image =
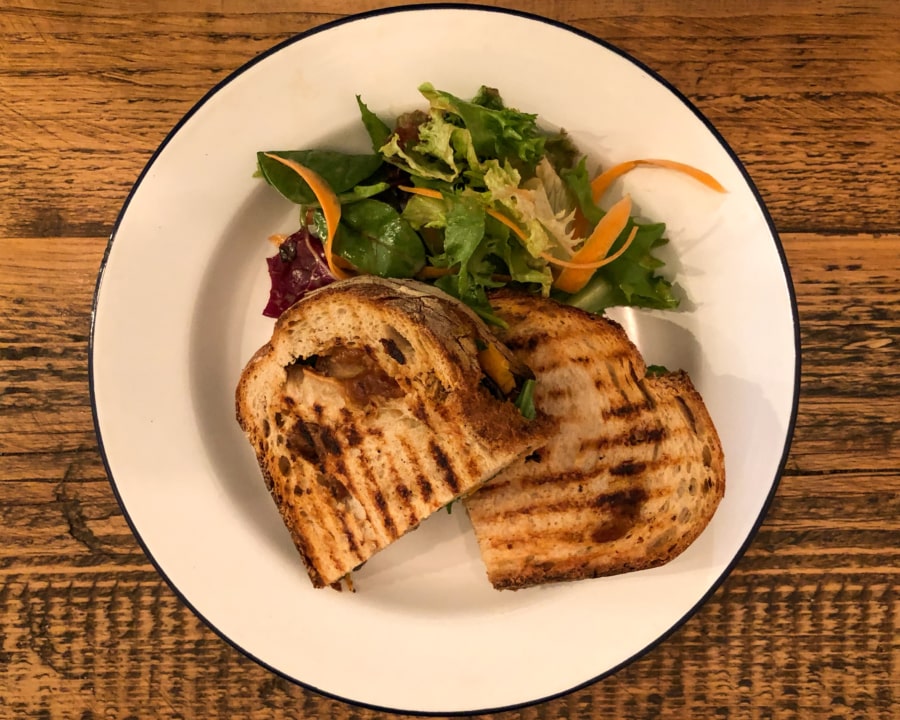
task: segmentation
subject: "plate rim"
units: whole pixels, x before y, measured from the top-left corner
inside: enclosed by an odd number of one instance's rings
[[[284,680],[327,698],[374,711],[425,717],[461,717],[520,709],[540,704],[578,691],[615,674],[652,651],[685,625],[723,584],[746,553],[767,516],[780,484],[793,441],[798,413],[802,365],[799,314],[795,289],[783,244],[766,205],[742,161],[717,129],[687,96],[655,70],[612,43],[560,20],[524,10],[458,2],[428,2],[414,5],[394,5],[351,14],[313,26],[282,40],[243,63],[211,87],[180,118],[155,149],[132,185],[113,224],[99,267],[92,298],[88,347],[88,383],[93,425],[99,451],[110,486],[131,532],[147,559],[179,600],[210,630],[239,653]],[[101,431],[95,384],[95,332],[97,312],[110,253],[128,208],[154,164],[181,129],[212,97],[252,67],[293,44],[343,25],[390,14],[427,12],[434,10],[448,10],[465,13],[490,13],[515,17],[548,25],[574,34],[588,40],[634,65],[667,90],[698,119],[730,158],[747,185],[768,228],[777,253],[790,303],[794,351],[793,392],[782,452],[768,493],[744,541],[721,573],[694,605],[666,630],[638,651],[607,670],[560,691],[525,701],[488,708],[446,711],[405,709],[369,703],[322,689],[280,670],[241,646],[206,617],[173,582],[148,547],[125,505],[108,458]]]

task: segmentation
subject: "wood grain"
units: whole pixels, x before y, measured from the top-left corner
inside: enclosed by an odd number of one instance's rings
[[[688,4],[674,17],[661,10],[645,15],[645,7],[622,5],[629,12],[598,15],[591,2],[559,2],[549,14],[621,47],[678,87],[702,110],[749,167],[780,229],[791,232],[820,227],[835,232],[896,232],[900,229],[900,208],[889,200],[900,195],[900,177],[890,169],[896,161],[900,90],[896,44],[890,32],[900,26],[893,2],[872,3],[840,13],[831,5],[801,3],[787,15],[775,8],[754,11],[753,4]],[[207,90],[258,53],[289,36],[337,17],[315,2],[308,12],[266,12],[230,11],[227,3],[200,3],[194,12],[131,14],[116,3],[100,3],[95,15],[86,17],[78,4],[61,4],[54,14],[20,3],[0,15],[0,30],[5,36],[0,121],[7,130],[0,152],[0,164],[12,168],[28,163],[43,181],[27,183],[25,173],[10,173],[0,177],[0,192],[10,199],[0,207],[0,221],[12,236],[107,235],[132,182],[171,128]],[[544,3],[506,3],[521,10],[548,12]],[[79,87],[78,97],[61,96],[56,90],[69,83]],[[812,189],[811,179],[838,192],[828,197]],[[387,3],[353,3],[367,10]],[[862,212],[876,203],[879,213]]]
[[[749,170],[780,232],[797,295],[802,351],[802,382],[795,437],[777,494],[758,534],[723,586],[672,637],[615,675],[546,703],[489,716],[497,718],[896,718],[900,709],[900,605],[896,592],[900,553],[900,355],[897,348],[900,288],[900,14],[896,2],[762,2],[524,1],[487,3],[557,18],[615,44],[673,83],[712,121]],[[380,713],[330,699],[281,679],[240,654],[203,624],[169,588],[143,553],[114,498],[93,432],[87,364],[92,294],[109,233],[134,180],[174,124],[207,90],[260,52],[293,35],[349,12],[385,7],[389,2],[172,0],[133,7],[115,1],[11,0],[0,8],[0,425],[0,720],[26,718],[89,720],[103,718],[376,718]]]

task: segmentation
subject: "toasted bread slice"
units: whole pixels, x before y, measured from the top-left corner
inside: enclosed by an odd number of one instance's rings
[[[255,354],[243,371],[236,392],[236,417],[253,445],[264,478],[316,588],[333,584],[440,508],[477,487],[546,440],[552,428],[547,422],[526,420],[510,400],[496,395],[478,363],[478,349],[494,345],[512,367],[520,367],[473,312],[455,299],[425,284],[362,277],[333,284],[310,294],[287,310],[276,322],[271,340]]]
[[[490,297],[495,310],[510,326],[497,336],[536,373],[535,406],[556,420],[557,430],[548,445],[513,465],[465,501],[491,583],[498,589],[516,589],[542,583],[597,577],[658,566],[677,556],[694,541],[711,519],[724,493],[725,473],[722,445],[701,397],[683,371],[648,376],[642,356],[617,323],[547,299],[504,291]]]

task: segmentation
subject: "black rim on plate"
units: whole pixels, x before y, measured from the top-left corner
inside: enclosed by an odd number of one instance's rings
[[[613,674],[643,656],[663,642],[691,618],[722,584],[745,553],[765,518],[776,492],[790,449],[798,412],[801,364],[800,331],[796,296],[783,247],[771,217],[756,187],[740,159],[713,125],[687,97],[655,71],[622,50],[595,36],[562,22],[527,12],[474,4],[452,3],[427,3],[413,6],[394,6],[351,15],[308,29],[277,44],[245,63],[214,86],[184,115],[166,136],[147,162],[131,189],[115,221],[100,266],[94,292],[88,352],[89,387],[94,427],[100,452],[111,487],[130,529],[152,565],[180,600],[217,635],[236,650],[271,672],[291,682],[324,696],[372,710],[426,716],[461,716],[517,709],[541,703],[579,690]],[[342,25],[388,14],[437,10],[504,14],[538,22],[561,29],[588,40],[623,58],[645,72],[671,93],[700,120],[729,156],[742,175],[764,217],[779,257],[791,306],[795,357],[791,410],[782,453],[771,488],[746,538],[725,569],[703,596],[663,633],[639,651],[608,670],[560,692],[505,706],[458,711],[428,711],[380,706],[345,697],[314,686],[277,669],[239,645],[206,618],[176,586],[155,558],[142,537],[122,499],[104,447],[95,395],[94,342],[95,323],[103,279],[111,249],[122,221],[145,176],[172,139],[189,119],[219,91],[253,66],[292,44]]]

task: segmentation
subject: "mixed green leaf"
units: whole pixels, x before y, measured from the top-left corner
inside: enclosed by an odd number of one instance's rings
[[[626,244],[633,228],[637,229],[621,256],[593,272],[589,281],[578,292],[566,293],[553,287],[556,265],[570,261],[605,214],[593,198],[586,160],[564,131],[547,131],[540,127],[537,116],[507,107],[497,89],[482,87],[471,100],[464,100],[425,83],[419,89],[428,106],[402,115],[389,124],[356,98],[363,126],[371,140],[372,154],[349,154],[319,149],[276,151],[257,154],[259,176],[301,209],[301,225],[321,244],[326,236],[325,220],[315,192],[301,177],[269,155],[293,160],[318,175],[340,201],[341,215],[331,250],[347,267],[384,277],[419,277],[463,300],[489,321],[500,322],[491,311],[487,291],[507,284],[550,296],[597,313],[617,304],[661,309],[678,307],[671,283],[658,273],[663,264],[653,253],[666,242],[663,223],[642,224],[631,218],[610,248],[610,255]]]

